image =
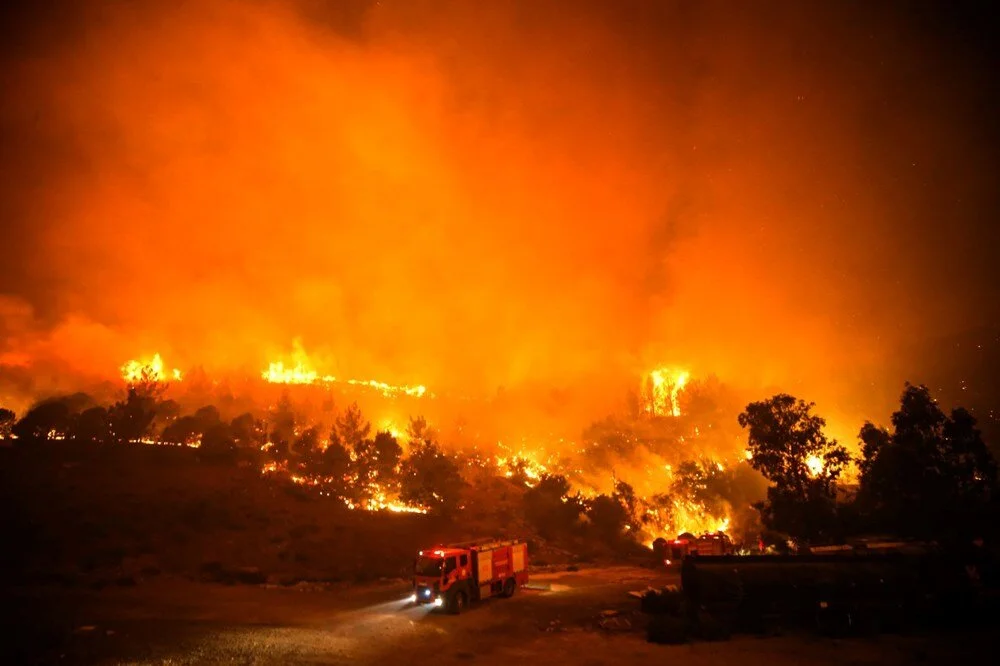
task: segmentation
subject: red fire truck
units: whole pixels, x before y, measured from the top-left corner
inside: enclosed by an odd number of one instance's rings
[[[437,546],[431,549],[420,551],[416,560],[414,570],[412,602],[423,604],[429,603],[446,608],[449,612],[460,613],[471,602],[494,596],[509,597],[528,581],[528,561],[527,544],[516,539],[500,540],[491,539]]]
[[[653,548],[656,558],[668,567],[678,565],[687,555],[705,556],[733,554],[733,545],[728,535],[722,532],[706,533],[699,536],[688,533],[681,534],[675,540],[668,540],[661,537],[653,542]]]

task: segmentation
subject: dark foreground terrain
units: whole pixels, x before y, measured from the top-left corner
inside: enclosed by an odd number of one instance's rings
[[[458,616],[443,615],[402,601],[407,593],[406,581],[387,581],[365,585],[276,587],[216,585],[162,578],[137,587],[96,590],[53,588],[15,592],[10,599],[15,612],[4,620],[10,638],[4,648],[3,663],[122,663],[157,664],[236,663],[287,664],[370,664],[535,663],[595,666],[599,664],[700,663],[779,664],[855,664],[970,663],[994,652],[1000,640],[984,631],[920,635],[894,635],[834,640],[796,633],[766,637],[736,636],[730,641],[667,646],[645,642],[646,617],[637,613],[638,602],[626,592],[673,581],[669,575],[645,569],[619,567],[534,575],[531,586],[510,599],[490,600]]]

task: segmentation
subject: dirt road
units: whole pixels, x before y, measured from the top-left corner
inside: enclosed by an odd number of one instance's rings
[[[17,630],[7,648],[15,651],[5,663],[125,663],[152,664],[252,663],[257,664],[448,664],[530,662],[579,666],[670,661],[683,655],[686,665],[738,660],[741,664],[878,662],[888,664],[962,658],[997,646],[990,636],[919,638],[896,637],[835,641],[809,637],[739,638],[726,642],[668,647],[646,644],[636,601],[626,595],[629,590],[673,582],[668,575],[635,568],[607,568],[533,576],[531,589],[522,590],[513,598],[486,601],[456,618],[404,602],[408,589],[403,582],[325,590],[206,585],[177,581],[161,581],[131,588],[108,589],[98,592],[35,592],[15,596],[15,611],[7,627]]]

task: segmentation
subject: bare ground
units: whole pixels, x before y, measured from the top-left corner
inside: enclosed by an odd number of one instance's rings
[[[996,650],[998,639],[983,631],[916,636],[881,636],[863,639],[831,640],[801,634],[763,638],[738,636],[726,642],[663,646],[645,642],[645,617],[637,613],[638,602],[626,592],[672,581],[669,575],[645,569],[621,567],[534,575],[532,584],[542,589],[523,589],[513,598],[486,601],[455,617],[406,604],[407,585],[401,580],[362,585],[278,587],[260,586],[227,586],[163,579],[136,587],[96,591],[57,589],[19,591],[8,597],[16,610],[5,622],[13,638],[6,643],[4,663],[100,663],[171,664],[230,663],[277,664],[451,664],[524,662],[579,666],[631,663],[700,663],[781,664],[899,664],[967,661]]]

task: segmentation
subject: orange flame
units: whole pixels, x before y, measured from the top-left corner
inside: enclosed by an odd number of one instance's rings
[[[166,374],[164,364],[160,354],[156,353],[149,360],[129,360],[120,367],[120,371],[123,378],[127,383],[134,383],[146,380],[164,382],[169,380],[179,381],[183,378],[180,370],[175,368]]]
[[[677,417],[681,415],[678,399],[689,379],[689,373],[683,370],[664,368],[659,368],[650,372],[644,382],[643,391],[646,402],[645,408],[647,413],[658,416],[672,416]]]
[[[414,397],[423,397],[427,392],[427,388],[422,385],[395,385],[373,379],[369,380],[348,379],[339,381],[334,375],[321,375],[314,367],[299,341],[295,340],[293,344],[292,361],[287,367],[284,361],[271,362],[266,370],[262,371],[261,375],[264,380],[271,383],[308,385],[317,383],[330,384],[340,381],[350,385],[373,389],[387,397],[393,397],[403,395]]]

